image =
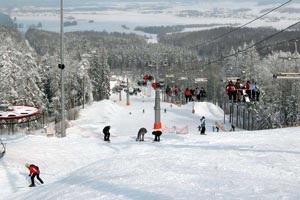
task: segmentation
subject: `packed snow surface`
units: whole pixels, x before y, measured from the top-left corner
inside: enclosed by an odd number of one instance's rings
[[[212,127],[216,121],[221,123],[224,117],[221,109],[213,104],[206,102],[189,103],[181,106],[168,103],[161,103],[161,121],[164,128],[164,132],[159,143],[153,143],[152,129],[154,122],[154,97],[130,96],[130,106],[126,106],[126,96],[122,95],[122,101],[116,96],[112,95],[110,100],[106,100],[87,105],[81,111],[78,119],[69,123],[66,138],[46,137],[45,133],[37,133],[33,135],[18,134],[14,135],[1,135],[2,140],[6,143],[7,153],[0,161],[0,199],[6,200],[37,199],[59,199],[68,200],[81,199],[126,200],[132,199],[155,200],[187,199],[192,200],[211,199],[300,199],[300,128],[289,128],[260,131],[212,132]],[[38,165],[41,171],[40,177],[44,180],[45,184],[40,186],[36,180],[37,188],[28,188],[30,181],[24,163],[32,163]],[[201,116],[206,116],[207,135],[199,135],[197,127]],[[103,141],[102,128],[107,125],[111,125],[111,144]],[[145,137],[146,142],[136,142],[135,138],[140,127],[145,127],[148,131]],[[168,133],[167,127],[187,128],[189,134],[182,134]],[[225,129],[229,130],[229,124],[226,117]],[[193,106],[196,111],[192,113]]]

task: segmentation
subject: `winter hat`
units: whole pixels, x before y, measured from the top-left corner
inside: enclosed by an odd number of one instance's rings
[[[29,168],[30,164],[26,163],[25,166],[27,168]]]

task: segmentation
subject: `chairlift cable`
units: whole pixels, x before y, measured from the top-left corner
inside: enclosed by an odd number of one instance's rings
[[[299,24],[300,22],[300,21],[297,22],[275,33],[263,39],[248,47],[246,49],[240,50],[238,52],[224,56],[221,57],[221,58],[211,61],[208,62],[196,68],[185,69],[188,71],[195,70],[199,68],[200,67],[204,67],[209,65],[213,63],[216,63],[230,57],[235,56],[236,56],[241,53],[244,53],[249,52],[254,50],[248,50],[250,49],[254,47],[255,47],[263,42],[264,42],[285,31]],[[294,39],[292,40],[297,40],[298,38]]]
[[[292,1],[293,0],[290,0],[286,2],[275,8],[274,8],[260,16],[240,26],[231,30],[220,35],[212,39],[207,43],[208,42],[200,44],[199,44],[193,47],[190,48],[196,48],[194,47],[198,48],[202,46],[203,46],[207,45],[206,46],[210,43],[227,35],[233,32],[237,31],[246,26],[254,22],[255,21],[256,21],[276,10],[284,6]]]

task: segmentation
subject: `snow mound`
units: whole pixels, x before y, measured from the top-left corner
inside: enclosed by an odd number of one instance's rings
[[[219,107],[209,102],[196,102],[195,105],[195,113],[200,115],[201,116],[205,116],[207,118],[213,119],[222,118],[224,115],[224,111]]]

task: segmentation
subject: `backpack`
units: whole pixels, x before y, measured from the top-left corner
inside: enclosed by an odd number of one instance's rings
[[[35,173],[39,173],[39,167],[37,166],[32,164],[31,166],[30,164],[30,169],[32,166],[32,168]]]

